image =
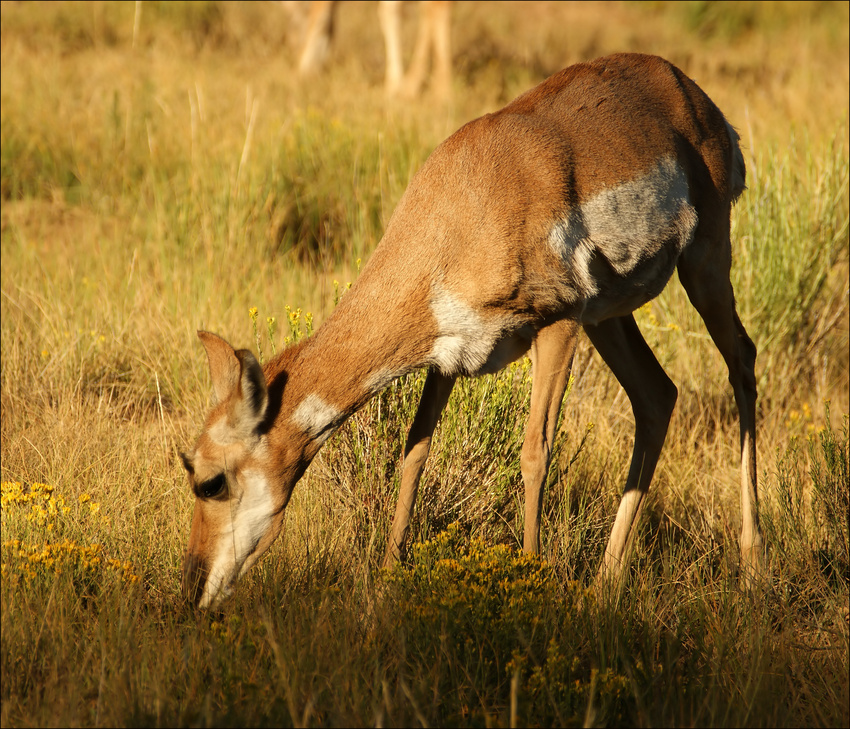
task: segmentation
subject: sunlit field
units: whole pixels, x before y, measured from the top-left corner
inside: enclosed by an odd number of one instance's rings
[[[281,3],[2,3],[1,312],[2,497],[0,719],[3,726],[603,726],[607,725],[846,726],[850,723],[850,570],[848,434],[848,115],[850,6],[847,2],[455,3],[452,22],[453,86],[451,99],[388,100],[383,90],[384,51],[374,3],[346,2],[337,17],[336,41],[326,73],[306,81],[297,77],[298,21]],[[627,397],[585,338],[579,346],[562,412],[544,504],[541,557],[522,555],[523,490],[519,458],[530,395],[531,366],[524,358],[497,375],[458,382],[437,432],[420,490],[407,557],[393,573],[380,570],[398,488],[400,458],[425,373],[398,380],[338,430],[296,488],[280,539],[217,612],[196,612],[181,598],[180,571],[194,504],[178,454],[192,447],[212,398],[207,360],[195,331],[207,329],[265,359],[321,326],[375,248],[402,192],[435,146],[464,123],[501,106],[568,64],[623,50],[660,54],[682,68],[710,95],[741,134],[749,185],[733,211],[733,278],[740,315],[758,349],[758,473],[767,561],[763,583],[750,593],[739,588],[740,479],[738,418],[724,363],[675,277],[664,294],[635,313],[643,333],[679,390],[678,404],[634,544],[623,593],[602,598],[592,589],[632,455],[633,418]],[[405,38],[412,43],[417,9],[405,8]]]

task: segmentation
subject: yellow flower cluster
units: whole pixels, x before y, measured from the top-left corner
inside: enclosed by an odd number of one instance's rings
[[[50,497],[54,489],[52,486],[40,483],[35,483],[25,486],[20,482],[13,482],[5,481],[0,484],[0,503],[3,506],[13,503],[28,503],[39,498]]]
[[[795,409],[791,409],[785,424],[788,429],[796,433],[805,431],[808,436],[818,435],[825,430],[824,426],[817,427],[814,422],[814,416],[808,403],[804,402],[801,406],[800,410]]]
[[[69,514],[70,509],[61,495],[54,494],[54,487],[48,484],[36,483],[25,485],[20,482],[1,482],[0,487],[0,503],[4,508],[10,505],[28,507],[27,520],[41,526],[45,526],[48,531],[53,531],[58,517]]]
[[[139,581],[130,562],[105,558],[101,544],[82,545],[71,539],[35,544],[25,544],[19,539],[11,539],[2,543],[3,558],[2,565],[3,578],[14,575],[22,577],[28,581],[40,575],[57,574],[70,571],[88,573],[104,567],[119,573],[124,581],[132,584]],[[3,514],[4,534],[7,529],[7,516],[10,507],[25,510],[26,521],[51,533],[58,531],[57,526],[62,524],[61,519],[72,511],[62,495],[57,493],[54,486],[42,483],[24,484],[20,482],[5,481],[0,484],[0,504]],[[88,492],[79,496],[79,507],[90,515],[98,515],[101,504],[92,500]]]
[[[33,579],[41,572],[53,572],[57,574],[71,567],[89,570],[101,564],[101,545],[97,544],[86,546],[81,546],[72,541],[67,540],[59,543],[26,546],[16,539],[2,543],[7,556],[17,567],[19,573],[27,579]],[[6,574],[7,560],[3,561],[4,575]]]
[[[49,531],[53,531],[59,518],[68,514],[71,510],[62,495],[55,493],[55,487],[51,485],[37,482],[30,484],[6,481],[0,484],[0,504],[4,508],[11,505],[22,507],[28,507],[27,520],[40,526],[44,526]],[[81,504],[88,503],[88,512],[93,515],[99,513],[100,504],[91,500],[90,494],[83,494],[78,498]]]
[[[554,576],[550,566],[536,555],[520,553],[504,545],[487,546],[482,539],[473,538],[466,544],[457,524],[453,524],[432,540],[413,546],[413,567],[389,575],[388,579],[406,590],[412,588],[408,608],[412,616],[436,625],[449,617],[463,614],[484,625],[524,626],[531,630],[539,623],[540,601],[549,599],[555,587]]]
[[[134,584],[140,581],[140,577],[135,573],[132,563],[126,560],[120,560],[112,558],[107,558],[105,562],[106,566],[121,574],[122,580],[130,584]]]
[[[394,604],[399,607],[409,647],[427,656],[449,644],[458,655],[457,660],[474,662],[478,670],[503,680],[505,675],[516,681],[523,705],[538,706],[554,703],[567,710],[565,716],[583,717],[589,705],[601,707],[616,724],[631,696],[629,678],[610,668],[595,670],[551,628],[552,604],[564,598],[553,568],[537,556],[520,553],[504,545],[488,546],[482,539],[467,539],[456,523],[433,539],[413,546],[410,565],[384,576],[393,591]],[[568,592],[578,597],[584,591],[580,583],[567,584]]]
[[[629,678],[609,668],[600,671],[594,668],[589,670],[578,655],[568,658],[555,638],[551,638],[547,644],[545,660],[531,662],[528,651],[514,650],[511,659],[505,667],[508,676],[525,676],[521,686],[521,691],[527,702],[532,705],[553,701],[563,708],[571,707],[575,716],[580,717],[585,714],[589,705],[599,707],[604,706],[614,724],[622,723],[621,709],[629,700],[632,694]]]
[[[285,310],[290,330],[290,336],[284,338],[285,344],[298,341],[304,337],[308,337],[312,335],[313,329],[313,314],[309,312],[304,313],[303,326],[301,316],[303,310],[299,307],[293,310],[289,305],[285,305]]]
[[[28,581],[40,576],[51,574],[57,575],[69,572],[90,574],[101,568],[107,568],[118,573],[124,582],[131,584],[139,582],[140,578],[134,571],[131,562],[104,557],[102,544],[81,545],[71,540],[35,545],[25,545],[19,540],[15,539],[2,543],[4,558],[2,564],[2,577],[17,575]]]
[[[298,341],[302,338],[311,336],[313,331],[313,315],[309,312],[305,313],[302,326],[302,308],[293,309],[287,304],[285,308],[286,318],[290,331],[290,335],[283,338],[283,345],[285,346]],[[261,364],[264,360],[263,340],[258,327],[259,312],[257,307],[250,307],[249,312]],[[269,344],[274,355],[276,353],[275,336],[277,328],[277,321],[275,317],[270,316],[265,318]]]
[[[334,290],[333,299],[333,306],[336,307],[344,294],[346,292],[351,288],[352,284],[351,282],[346,283],[342,290],[340,290],[340,283],[338,280],[334,280],[333,283]]]
[[[652,300],[639,307],[637,311],[637,317],[639,322],[645,322],[650,328],[657,329],[663,329],[665,328],[671,331],[680,331],[681,329],[679,325],[674,322],[670,322],[664,327],[661,326],[653,310]]]
[[[239,614],[231,613],[225,618],[218,620],[212,620],[209,624],[210,634],[222,644],[226,644],[236,642],[243,643],[246,636],[265,634],[266,630],[265,626],[260,620],[247,620]]]

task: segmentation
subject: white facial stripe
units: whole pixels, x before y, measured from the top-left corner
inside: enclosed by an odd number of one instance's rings
[[[341,415],[341,411],[325,402],[322,398],[315,394],[310,394],[298,405],[292,416],[293,422],[311,438],[322,443],[332,434],[338,425]]]
[[[198,608],[205,609],[229,595],[231,591],[231,587],[221,588],[227,571],[226,565],[220,565],[217,559],[210,572],[204,585],[204,592],[198,604]]]
[[[204,608],[230,594],[233,585],[247,559],[254,550],[257,544],[271,527],[275,505],[265,476],[258,470],[248,470],[241,475],[242,499],[231,499],[229,505],[231,516],[229,523],[217,536],[216,554],[210,568],[203,595],[199,605]]]

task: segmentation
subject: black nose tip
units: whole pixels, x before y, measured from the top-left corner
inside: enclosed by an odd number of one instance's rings
[[[183,566],[182,587],[183,595],[193,606],[197,606],[202,596],[207,578],[208,572],[202,560],[196,555],[191,553],[186,555]]]

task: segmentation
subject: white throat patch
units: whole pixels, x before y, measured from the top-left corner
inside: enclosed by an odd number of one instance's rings
[[[472,373],[479,371],[486,361],[497,337],[499,331],[487,332],[483,318],[468,305],[439,286],[434,286],[431,308],[438,327],[438,336],[429,357],[430,363],[445,374],[450,375],[463,372]]]
[[[463,374],[472,375],[494,373],[526,352],[534,336],[533,330],[527,326],[512,328],[510,322],[496,317],[484,317],[459,298],[435,284],[432,291],[431,310],[438,327],[438,334],[428,358],[428,364],[448,376]]]

